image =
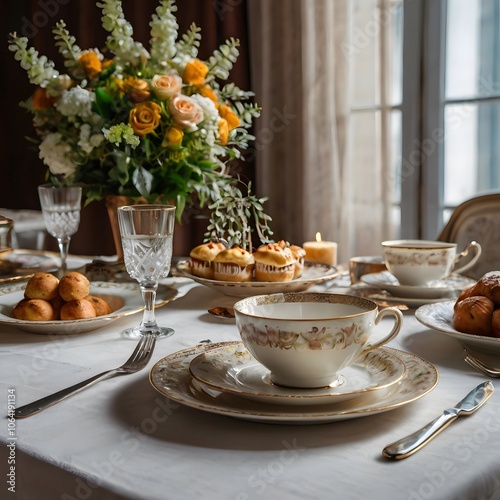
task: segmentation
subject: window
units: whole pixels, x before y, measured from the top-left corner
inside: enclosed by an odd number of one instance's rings
[[[399,172],[403,199],[401,236],[435,239],[454,208],[463,201],[487,190],[500,189],[500,52],[500,0],[425,0],[417,3],[410,0],[404,3],[403,108],[403,154]]]

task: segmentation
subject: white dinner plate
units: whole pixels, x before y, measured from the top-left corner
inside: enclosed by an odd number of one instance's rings
[[[309,389],[289,388],[278,386],[272,383],[267,369],[254,358],[241,341],[208,350],[194,358],[190,364],[190,371],[193,377],[206,385],[216,389],[260,402],[289,405],[307,405],[337,403],[379,390],[388,388],[399,381],[405,374],[405,364],[397,357],[382,349],[378,349],[366,354],[355,364],[342,370],[338,384],[334,387]]]
[[[430,328],[453,338],[466,347],[468,347],[490,354],[500,355],[500,338],[482,336],[478,335],[460,332],[453,327],[453,308],[456,301],[446,301],[422,306],[415,311],[415,317],[424,325]]]
[[[404,297],[416,299],[440,299],[457,297],[461,291],[469,285],[476,282],[475,280],[456,274],[452,274],[447,278],[430,282],[425,286],[406,286],[399,284],[398,280],[388,271],[379,273],[375,273],[364,275],[360,278],[364,283],[385,290],[395,297]]]
[[[25,283],[18,283],[14,285],[6,286],[1,289],[0,302],[0,324],[15,327],[26,332],[42,334],[79,334],[95,330],[119,318],[139,312],[145,309],[139,286],[135,283],[91,282],[90,293],[103,298],[111,307],[113,313],[93,318],[74,320],[30,321],[18,320],[12,316],[12,311],[16,304],[24,298]],[[159,307],[171,301],[177,294],[176,289],[163,285],[159,285],[155,307]]]
[[[372,415],[394,409],[416,400],[425,395],[435,387],[439,378],[437,370],[431,363],[413,354],[386,347],[382,348],[402,360],[405,365],[406,371],[402,379],[391,387],[385,395],[379,397],[378,392],[339,403],[320,405],[287,405],[265,404],[214,390],[204,391],[197,380],[192,377],[189,371],[189,364],[195,357],[210,349],[230,344],[230,343],[204,344],[179,351],[163,358],[152,367],[149,378],[152,386],[162,394],[184,405],[204,411],[246,420],[268,423],[301,424],[313,424],[326,423]]]
[[[7,278],[13,276],[17,276],[31,274],[37,272],[52,272],[57,270],[60,266],[60,258],[58,254],[50,252],[20,249],[14,249],[2,254],[0,260],[0,278]],[[68,272],[82,269],[87,264],[91,262],[91,258],[69,255],[67,261]]]
[[[333,279],[341,274],[341,271],[335,267],[324,264],[312,263],[305,262],[302,276],[291,281],[287,282],[259,282],[255,281],[245,282],[232,282],[213,280],[195,276],[190,271],[190,264],[186,260],[177,264],[176,269],[181,275],[192,279],[197,282],[227,295],[239,297],[244,297],[274,293],[297,292],[304,291],[314,285]]]

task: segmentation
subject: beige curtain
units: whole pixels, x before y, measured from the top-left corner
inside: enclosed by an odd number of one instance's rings
[[[298,244],[313,239],[318,231],[323,239],[337,241],[339,248],[339,262],[346,262],[351,255],[381,254],[380,241],[390,236],[390,187],[384,179],[387,162],[381,159],[382,144],[381,129],[376,119],[363,131],[352,128],[352,89],[361,84],[353,79],[353,26],[357,15],[356,2],[349,0],[252,0],[248,2],[253,88],[263,110],[256,129],[257,179],[257,193],[270,197],[265,207],[272,219],[275,239],[285,239]],[[377,77],[384,77],[378,69],[366,74],[365,84],[379,88]],[[380,6],[365,0],[365,5],[371,3],[375,13]],[[379,56],[384,54],[373,47]]]

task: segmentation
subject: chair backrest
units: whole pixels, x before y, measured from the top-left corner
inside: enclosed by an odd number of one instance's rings
[[[437,240],[457,243],[459,252],[463,250],[468,243],[475,241],[481,245],[482,249],[481,257],[475,265],[463,274],[479,280],[486,272],[500,270],[500,193],[492,193],[479,196],[466,201],[457,207],[452,214]]]

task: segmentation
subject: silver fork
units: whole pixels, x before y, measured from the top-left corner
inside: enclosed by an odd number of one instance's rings
[[[129,359],[120,367],[103,372],[84,381],[28,404],[20,407],[15,410],[14,415],[17,418],[25,418],[35,414],[93,385],[102,380],[108,379],[116,375],[129,374],[137,372],[144,368],[148,363],[152,355],[156,341],[156,335],[153,333],[146,333],[141,339]]]
[[[465,354],[464,361],[466,362],[472,367],[482,373],[492,377],[500,377],[500,369],[489,366],[485,363],[476,357],[471,354],[465,347],[464,349]]]

